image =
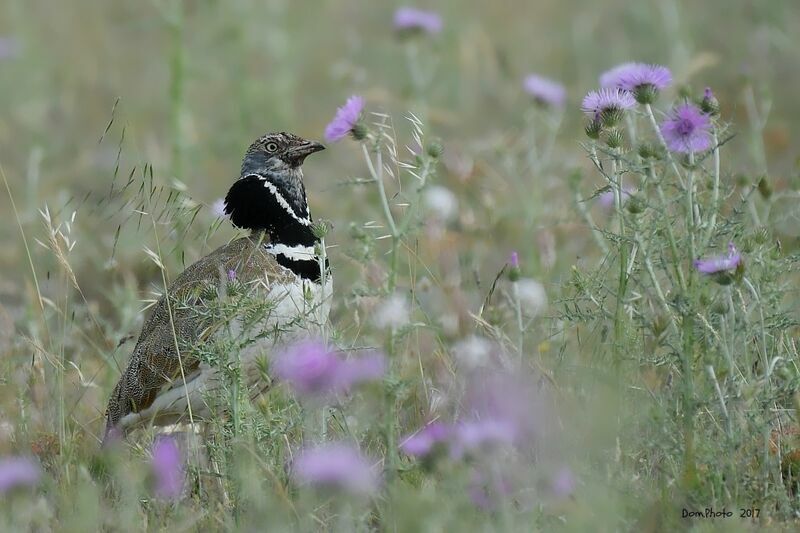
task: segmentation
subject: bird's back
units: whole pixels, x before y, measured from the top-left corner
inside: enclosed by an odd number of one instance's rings
[[[127,415],[145,412],[165,389],[197,372],[201,362],[191,354],[191,347],[209,337],[230,317],[220,316],[220,306],[211,304],[227,293],[228,281],[233,280],[248,295],[262,295],[265,302],[286,296],[275,292],[298,283],[298,278],[290,271],[279,265],[274,256],[265,251],[262,235],[256,234],[235,240],[219,248],[190,266],[176,278],[167,291],[154,306],[145,322],[127,367],[112,393],[107,410],[107,431],[119,424]],[[271,322],[278,323],[281,317],[275,316]],[[274,301],[274,307],[280,307],[281,301]]]

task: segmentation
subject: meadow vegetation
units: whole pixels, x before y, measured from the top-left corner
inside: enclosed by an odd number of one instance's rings
[[[800,157],[797,91],[800,81],[800,11],[792,0],[704,2],[666,1],[437,2],[433,12],[347,0],[303,6],[292,2],[154,0],[145,3],[6,1],[0,8],[0,150],[2,237],[0,297],[0,530],[553,531],[794,530],[800,523],[800,373],[797,350]],[[221,415],[196,431],[184,425],[167,434],[148,427],[102,450],[105,403],[129,357],[147,310],[185,267],[239,234],[221,212],[220,200],[237,175],[244,148],[260,134],[282,130],[326,141],[327,149],[304,164],[306,191],[335,278],[331,317],[321,336],[267,355],[262,371],[271,388],[253,403],[240,390],[237,337],[189,346],[193,356],[222,368],[225,385],[212,402]],[[270,303],[249,298],[232,272],[205,296],[217,315],[243,313],[256,324]]]

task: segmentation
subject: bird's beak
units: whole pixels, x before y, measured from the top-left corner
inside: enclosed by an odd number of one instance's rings
[[[289,159],[296,165],[300,165],[308,155],[325,149],[324,145],[315,141],[305,141],[290,148],[287,152]]]

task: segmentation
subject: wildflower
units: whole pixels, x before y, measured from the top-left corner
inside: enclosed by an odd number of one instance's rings
[[[453,218],[458,211],[458,201],[454,193],[447,188],[439,185],[435,185],[427,188],[424,194],[424,201],[426,206],[431,213],[435,214],[438,219],[442,221],[447,221]]]
[[[343,106],[339,107],[333,119],[326,127],[324,135],[327,142],[334,142],[340,140],[352,132],[355,138],[363,138],[360,126],[360,119],[364,105],[364,101],[362,97],[358,96],[351,96]]]
[[[213,202],[211,206],[211,210],[214,216],[218,218],[227,218],[228,214],[225,211],[225,202],[223,198],[219,198]]]
[[[373,470],[371,464],[361,453],[358,449],[348,443],[330,443],[303,450],[295,457],[292,467],[292,476],[298,484],[324,488],[341,489],[353,493],[367,494],[377,489],[380,483],[379,478]]]
[[[468,368],[474,368],[485,365],[488,361],[494,347],[494,344],[489,340],[483,337],[475,335],[471,335],[457,343],[453,348],[453,352],[457,360]]]
[[[635,106],[635,99],[630,93],[617,89],[599,89],[601,90],[589,92],[584,98],[582,102],[582,111],[588,115],[592,120],[601,122],[603,126],[612,127],[617,124],[622,117],[624,111]]]
[[[410,319],[410,308],[409,303],[405,297],[396,292],[383,302],[375,311],[373,318],[374,323],[378,328],[385,329],[397,329],[409,323]]]
[[[14,37],[0,37],[0,60],[11,59],[16,57],[19,55],[21,48],[19,41]]]
[[[609,188],[609,189],[597,196],[597,203],[602,207],[606,209],[610,209],[614,207],[615,203],[615,195],[614,190]],[[634,188],[627,185],[623,185],[621,191],[621,199],[623,204],[628,200],[635,191]]]
[[[550,485],[550,487],[554,495],[558,498],[565,498],[570,496],[575,491],[576,481],[574,474],[570,468],[566,466],[563,466],[558,469],[552,478]]]
[[[0,494],[5,493],[17,487],[32,487],[37,485],[41,476],[41,470],[39,464],[33,459],[26,457],[17,456],[0,459]]]
[[[433,11],[428,11],[410,7],[402,7],[395,10],[393,24],[395,29],[404,33],[412,33],[421,32],[433,35],[440,33],[443,26],[442,20],[439,14]]]
[[[634,68],[637,63],[633,62],[627,62],[616,66],[602,73],[599,78],[599,84],[601,88],[606,88],[611,89],[616,88],[620,89],[620,77]]]
[[[720,110],[719,102],[714,95],[710,87],[706,87],[704,91],[704,95],[700,103],[700,107],[703,112],[710,115],[718,115]]]
[[[523,87],[526,93],[533,97],[538,104],[548,107],[563,107],[566,100],[566,91],[563,85],[553,80],[534,74],[527,75],[523,82]]]
[[[525,314],[532,318],[542,313],[547,307],[548,301],[546,293],[542,284],[532,279],[526,278],[521,278],[516,283],[517,297],[519,298],[522,309]]]
[[[236,270],[232,269],[228,269],[227,271],[227,275],[228,281],[234,281],[236,278]]]
[[[451,451],[453,458],[459,459],[467,453],[477,451],[483,448],[500,447],[513,445],[518,438],[518,430],[513,420],[487,418],[463,421],[456,425],[453,445]]]
[[[473,504],[484,511],[488,511],[494,509],[501,498],[505,498],[511,495],[514,489],[511,481],[509,477],[500,473],[491,473],[488,477],[480,471],[474,470],[469,484],[467,488],[468,494]]]
[[[668,117],[662,123],[660,129],[669,149],[674,152],[688,153],[693,152],[700,152],[710,148],[712,141],[710,130],[711,125],[709,117],[693,104],[682,104],[672,110]]]
[[[694,260],[693,265],[700,273],[707,274],[715,274],[734,271],[743,263],[743,259],[741,255],[737,250],[733,242],[729,242],[728,247],[728,253],[724,255],[703,259],[698,259]]]
[[[520,272],[518,252],[512,251],[509,258],[510,269],[509,274],[509,278],[513,283],[519,280],[521,272]]]
[[[328,350],[323,343],[313,340],[308,340],[296,344],[283,351],[273,362],[273,371],[278,378],[289,383],[297,393],[312,397],[335,395],[346,392],[355,384],[380,378],[385,373],[385,361],[383,356],[377,353],[349,360],[343,360],[334,353]]]
[[[464,406],[471,417],[462,422],[455,439],[467,448],[486,442],[511,443],[518,447],[527,445],[539,435],[544,421],[543,401],[534,376],[517,371],[480,369],[471,375],[467,384]]]
[[[152,455],[151,466],[156,482],[155,487],[156,495],[160,498],[173,500],[179,498],[183,491],[185,480],[185,472],[180,450],[175,439],[171,436],[163,435],[156,438],[152,448]]]
[[[658,93],[667,87],[672,83],[672,74],[667,67],[642,63],[627,63],[615,68],[601,76],[601,86],[620,89],[631,92],[639,103],[645,104],[653,102]]]
[[[402,451],[408,455],[416,457],[424,457],[429,455],[437,445],[444,443],[450,435],[450,427],[441,422],[432,422],[414,433],[405,437],[399,446]]]

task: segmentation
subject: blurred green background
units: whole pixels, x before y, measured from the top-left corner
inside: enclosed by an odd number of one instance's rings
[[[109,195],[118,165],[117,186],[148,163],[157,182],[191,197],[201,208],[191,232],[167,232],[171,275],[235,234],[226,222],[207,233],[215,220],[209,208],[237,176],[242,155],[249,143],[264,132],[284,130],[318,140],[335,110],[351,93],[365,96],[368,110],[390,112],[406,140],[408,127],[401,118],[410,110],[423,116],[429,133],[444,140],[445,154],[437,181],[454,191],[462,207],[459,227],[439,249],[422,248],[423,261],[439,265],[442,278],[460,260],[463,272],[490,283],[512,249],[519,249],[527,273],[544,281],[554,301],[574,262],[598,253],[575,211],[567,177],[590,166],[583,147],[581,97],[597,85],[597,74],[625,60],[657,62],[671,67],[678,86],[690,86],[695,94],[710,85],[722,105],[722,117],[734,123],[735,137],[724,148],[726,186],[732,191],[733,177],[769,174],[775,189],[799,186],[800,4],[795,0],[631,1],[552,0],[442,1],[417,5],[439,11],[444,20],[443,34],[418,42],[419,59],[434,75],[424,95],[416,94],[410,81],[405,48],[392,31],[393,2],[319,1],[140,1],[136,2],[3,0],[0,11],[0,158],[45,296],[60,294],[64,284],[54,255],[34,242],[46,239],[39,210],[46,205],[62,221],[77,211],[73,233],[78,243],[69,260],[88,305],[81,328],[92,343],[75,333],[65,334],[64,348],[90,376],[110,352],[123,365],[131,346],[116,347],[121,338],[137,330],[140,304],[159,272],[141,249],[152,244],[152,229],[126,223],[119,238],[116,231],[134,208]],[[333,325],[343,329],[355,322],[345,304],[350,285],[366,273],[343,253],[354,246],[347,225],[380,218],[380,209],[370,191],[342,186],[347,179],[364,177],[364,164],[356,143],[345,141],[308,160],[304,168],[312,213],[335,224],[327,240],[337,280]],[[30,266],[8,193],[0,194],[0,242],[0,348],[14,345],[25,362],[32,347],[17,337],[36,338],[36,301]],[[507,157],[525,131],[525,115],[532,105],[520,86],[523,76],[533,71],[565,83],[569,96],[551,164],[543,173],[517,176]],[[117,375],[107,368],[97,386],[73,396],[86,404],[77,416],[96,435],[105,398]],[[543,230],[555,239],[556,261],[552,268],[541,267],[536,243]],[[799,234],[789,216],[783,246],[794,247]],[[602,180],[594,176],[580,185],[583,197],[590,197]],[[515,195],[514,179],[525,181],[531,197]],[[17,405],[12,392],[0,398],[0,405]],[[101,316],[103,331],[89,324],[91,315]],[[762,123],[754,123],[753,105]],[[449,249],[457,259],[442,256]]]

